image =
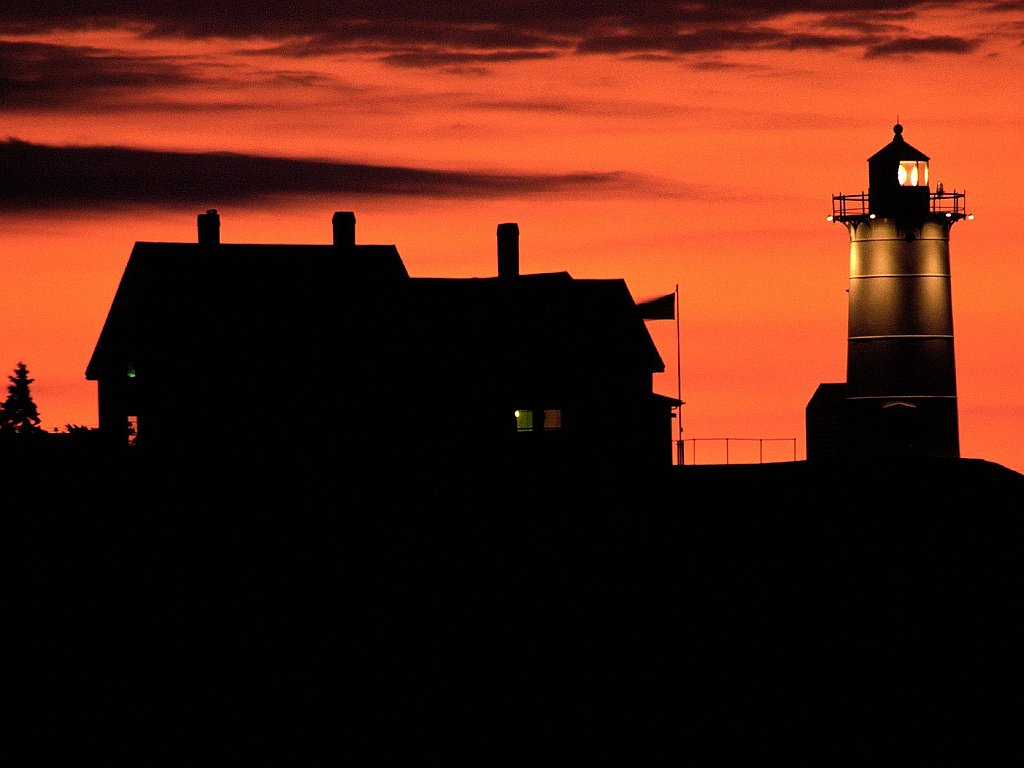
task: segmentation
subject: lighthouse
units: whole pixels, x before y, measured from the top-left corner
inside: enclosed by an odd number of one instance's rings
[[[940,181],[930,187],[929,157],[908,143],[903,136],[903,125],[895,124],[892,141],[868,158],[868,192],[833,195],[831,221],[844,224],[850,238],[850,261],[846,383],[820,385],[807,407],[807,459],[874,457],[960,457],[949,241],[953,224],[966,217],[964,192],[946,191]]]

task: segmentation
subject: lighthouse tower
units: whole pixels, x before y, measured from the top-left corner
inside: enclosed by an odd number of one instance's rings
[[[903,125],[895,124],[893,140],[868,159],[869,188],[867,193],[833,195],[832,221],[845,225],[851,243],[846,384],[821,384],[807,408],[808,458],[884,456],[917,457],[960,457],[949,250],[951,225],[966,217],[964,192],[945,191],[940,181],[933,192],[929,185],[929,157],[903,140]]]

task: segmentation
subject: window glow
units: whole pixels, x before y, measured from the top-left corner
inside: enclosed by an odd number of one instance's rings
[[[561,429],[561,421],[562,413],[560,409],[545,409],[543,412],[543,430],[557,430]]]
[[[516,427],[517,431],[524,432],[532,431],[534,427],[534,413],[532,410],[524,409],[518,409],[515,411],[516,421]]]
[[[536,430],[549,431],[561,430],[562,426],[562,409],[545,409],[541,410],[517,409],[515,413],[516,419],[516,430],[520,432],[531,432]]]
[[[924,161],[900,161],[898,172],[898,181],[901,186],[927,186],[928,182],[928,164]]]

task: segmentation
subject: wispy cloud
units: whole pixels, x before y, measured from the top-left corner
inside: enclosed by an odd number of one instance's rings
[[[61,29],[122,28],[136,31],[142,37],[244,40],[277,55],[305,57],[347,52],[378,56],[385,63],[403,67],[441,68],[579,53],[629,56],[662,55],[686,58],[696,54],[739,52],[755,47],[781,50],[858,48],[867,55],[882,56],[905,40],[928,41],[928,31],[914,26],[943,5],[930,0],[781,0],[767,4],[761,0],[649,0],[633,4],[600,0],[567,0],[557,3],[491,1],[411,3],[400,0],[353,0],[343,4],[322,0],[291,4],[259,3],[241,13],[236,6],[187,0],[144,3],[115,0],[101,2],[42,0],[31,4],[9,4],[0,10],[0,34],[29,34]],[[918,43],[915,52],[960,55],[973,52],[980,44],[974,39],[949,37]],[[967,14],[1020,11],[1018,2],[959,2]],[[899,37],[884,25],[898,20],[907,26]],[[857,22],[876,24],[876,30],[854,32]]]
[[[908,56],[918,54],[934,53],[945,54],[958,54],[971,53],[979,47],[980,41],[951,36],[934,36],[930,37],[896,39],[870,46],[864,55],[868,58]]]
[[[36,42],[13,42],[0,40],[0,104],[7,109],[65,107],[77,104],[97,105],[124,99],[124,94],[159,88],[176,87],[193,83],[197,80],[185,67],[167,59],[122,55],[96,48],[63,46]]]
[[[397,196],[435,198],[478,198],[575,193],[586,195],[609,194],[646,187],[651,193],[659,193],[658,183],[615,172],[586,172],[559,174],[486,173],[271,157],[231,153],[195,153],[154,151],[121,147],[55,146],[31,143],[12,138],[0,144],[0,166],[5,169],[0,185],[0,205],[9,210],[80,207],[95,208],[130,205],[180,205],[206,206],[234,202],[266,202],[294,196],[332,194],[351,196]]]
[[[491,51],[482,53],[442,50],[431,50],[427,51],[410,51],[386,55],[381,58],[383,62],[394,66],[415,68],[452,67],[461,67],[499,62],[507,62],[553,58],[555,54],[551,52],[535,51]]]
[[[265,105],[273,98],[296,98],[297,89],[335,99],[338,93],[367,94],[368,88],[339,80],[332,72],[317,72],[273,65],[266,68],[242,55],[227,61],[201,55],[153,55],[101,47],[0,39],[0,111],[40,111],[53,110],[99,113],[113,111],[189,111],[203,109],[233,110]]]

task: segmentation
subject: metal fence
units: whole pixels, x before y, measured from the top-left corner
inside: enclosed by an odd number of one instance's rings
[[[676,440],[676,464],[681,465],[712,464],[747,464],[797,461],[797,438],[743,438],[725,437],[723,438],[691,438]],[[697,444],[702,444],[699,452]]]

